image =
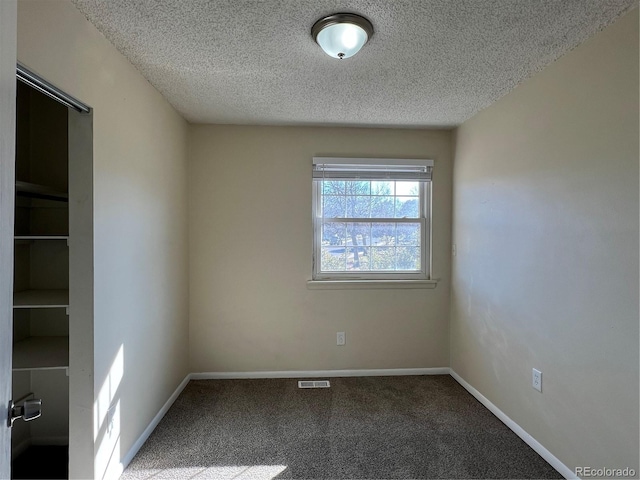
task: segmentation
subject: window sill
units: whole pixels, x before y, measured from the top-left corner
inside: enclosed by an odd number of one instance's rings
[[[307,289],[317,290],[365,289],[435,289],[439,280],[434,280],[307,280]]]

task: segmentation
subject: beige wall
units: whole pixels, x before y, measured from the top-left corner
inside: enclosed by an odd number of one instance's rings
[[[570,468],[581,466],[638,468],[638,320],[639,171],[638,152],[638,13],[637,9],[567,55],[464,124],[457,131],[454,176],[454,240],[458,251],[453,263],[451,343],[451,367]],[[530,386],[533,366],[543,371],[543,394]]]
[[[76,435],[86,435],[90,446],[95,436],[95,477],[102,477],[106,471],[117,472],[121,460],[187,373],[188,305],[186,144],[187,124],[161,96],[103,36],[66,0],[41,1],[21,0],[18,6],[18,60],[54,84],[93,107],[94,260],[94,338],[86,340],[94,342],[94,389],[92,426]],[[74,459],[72,450],[72,476],[90,477],[94,472],[91,459]]]
[[[450,200],[451,194],[450,131],[288,127],[190,126],[189,146],[190,215],[189,220],[190,252],[190,334],[191,370],[195,372],[399,368],[448,366],[448,329],[450,262]],[[433,190],[433,274],[442,279],[435,290],[309,290],[306,283],[312,272],[311,168],[313,156],[408,157],[435,159]],[[336,331],[346,331],[347,346],[336,347]]]

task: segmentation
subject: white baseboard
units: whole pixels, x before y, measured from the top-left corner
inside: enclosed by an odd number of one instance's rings
[[[477,390],[461,377],[452,369],[450,369],[450,375],[462,386],[481,403],[526,443],[563,476],[567,479],[580,479],[577,475],[522,428]]]
[[[300,371],[265,371],[243,372],[200,372],[191,374],[191,380],[197,380],[222,379],[257,379],[280,378],[293,378],[346,377],[383,376],[429,375],[449,375],[449,367],[438,367],[436,368],[417,368],[395,369],[374,369],[352,370],[322,370]]]
[[[122,471],[127,467],[132,460],[168,411],[190,380],[191,375],[187,374],[186,376],[153,419],[141,435],[132,446],[122,459],[121,463],[122,467]]]

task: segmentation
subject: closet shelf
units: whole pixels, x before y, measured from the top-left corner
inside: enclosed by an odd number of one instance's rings
[[[59,290],[27,290],[16,292],[14,292],[14,297],[13,308],[52,308],[69,307],[69,291],[67,290],[57,289]]]
[[[43,336],[41,337],[32,337],[16,342],[13,346],[13,370],[19,371],[30,370],[40,370],[68,368],[69,364],[69,341],[68,337],[58,336]]]
[[[34,240],[68,240],[70,236],[66,235],[17,235],[13,238],[16,240],[29,240],[27,241]]]
[[[69,236],[59,235],[16,235],[14,238],[16,245],[27,245],[32,243],[35,241],[47,240],[48,241],[67,241],[68,243]]]
[[[68,202],[68,194],[51,187],[22,181],[16,181],[16,194],[18,195],[44,199]]]

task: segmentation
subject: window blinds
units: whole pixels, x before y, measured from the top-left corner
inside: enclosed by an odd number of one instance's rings
[[[318,180],[324,179],[359,180],[406,180],[427,182],[432,180],[433,160],[421,159],[387,159],[353,158],[313,157],[313,179]]]

